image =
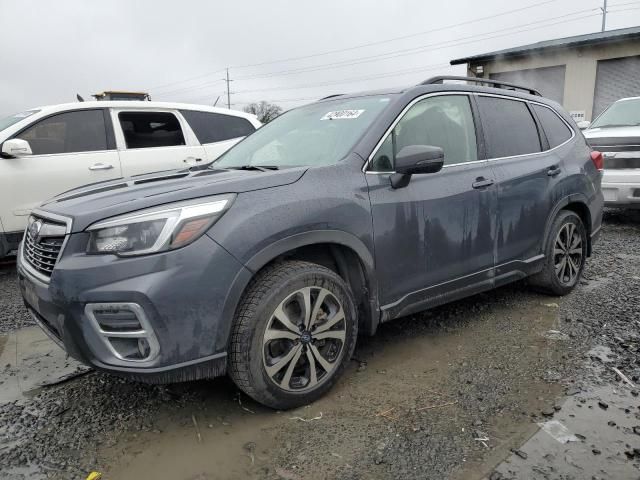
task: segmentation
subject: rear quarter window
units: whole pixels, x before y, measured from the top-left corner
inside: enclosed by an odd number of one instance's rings
[[[565,123],[552,109],[534,104],[533,108],[541,124],[551,148],[558,146],[570,139],[572,135],[572,131],[570,129]]]
[[[246,119],[241,117],[210,112],[195,111],[189,110],[180,110],[181,113],[187,121],[201,144],[208,144],[237,138],[247,136],[255,131],[255,127]]]
[[[515,156],[541,152],[541,145],[538,130],[534,119],[525,102],[495,97],[478,96],[478,100],[489,158],[497,158]]]

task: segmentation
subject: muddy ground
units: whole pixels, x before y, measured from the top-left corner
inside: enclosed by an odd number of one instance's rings
[[[188,480],[235,479],[473,479],[539,478],[543,479],[640,478],[640,402],[635,384],[640,384],[640,214],[608,212],[602,237],[585,271],[585,278],[573,294],[562,299],[540,295],[520,283],[382,326],[375,338],[360,338],[353,361],[338,385],[322,400],[296,411],[276,412],[262,407],[241,394],[227,378],[164,387],[143,385],[83,370],[43,337],[24,314],[16,291],[14,267],[0,268],[0,479],[42,478],[83,479],[93,469],[104,473],[104,479],[155,479]]]

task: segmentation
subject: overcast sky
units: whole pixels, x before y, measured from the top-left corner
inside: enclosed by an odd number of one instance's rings
[[[330,94],[411,84],[436,74],[464,74],[465,68],[446,66],[451,59],[548,39],[600,31],[599,0],[456,0],[438,1],[412,0],[325,0],[316,2],[296,0],[234,0],[226,2],[186,0],[88,1],[0,0],[0,116],[40,105],[75,101],[76,92],[84,96],[107,89],[150,91],[153,99],[211,104],[221,95],[218,105],[225,104],[224,68],[230,67],[232,108],[242,108],[247,102],[265,99],[287,108]],[[640,0],[610,0],[607,30],[640,25]]]

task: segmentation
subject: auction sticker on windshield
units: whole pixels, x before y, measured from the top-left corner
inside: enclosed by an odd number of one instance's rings
[[[365,110],[341,110],[339,111],[334,111],[326,113],[321,119],[322,120],[345,119],[354,119],[359,117]]]

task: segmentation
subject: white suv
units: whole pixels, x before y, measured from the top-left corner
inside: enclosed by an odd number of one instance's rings
[[[590,145],[595,149],[603,153],[604,159],[604,172],[602,182],[602,189],[606,206],[610,207],[631,208],[640,208],[640,97],[622,99],[615,102],[599,115],[583,133]]]
[[[35,108],[0,120],[0,244],[0,258],[16,248],[22,236],[30,211],[43,201],[57,194],[82,185],[158,171],[182,168],[205,164],[215,159],[245,136],[253,132],[261,125],[255,116],[241,112],[197,105],[135,101],[102,101],[76,103]]]

